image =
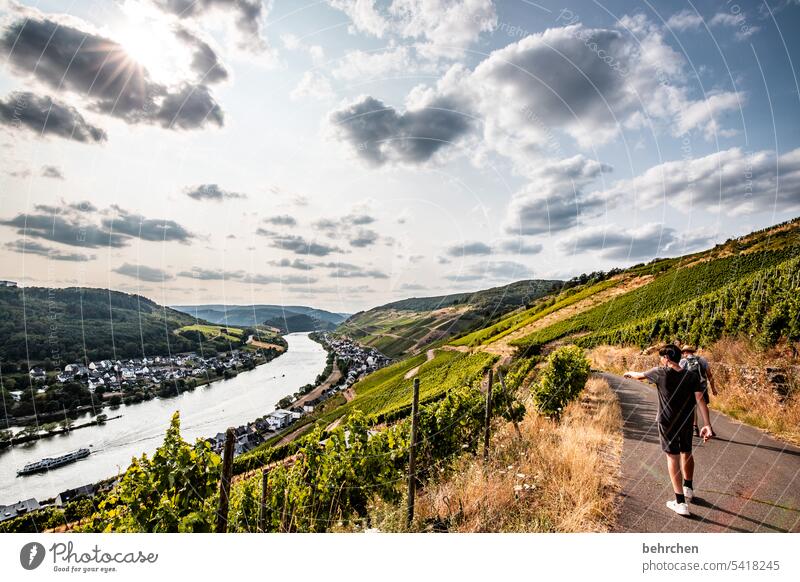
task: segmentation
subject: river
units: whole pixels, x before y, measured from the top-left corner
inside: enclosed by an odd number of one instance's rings
[[[103,411],[110,416],[122,414],[122,418],[108,421],[105,425],[82,428],[69,433],[11,447],[0,452],[0,504],[9,504],[32,497],[42,500],[54,496],[64,490],[95,482],[125,471],[133,457],[146,453],[151,454],[161,444],[173,413],[178,409],[181,414],[181,435],[191,443],[197,438],[213,436],[229,427],[242,425],[273,410],[276,402],[306,384],[312,383],[325,368],[326,353],[322,346],[309,338],[307,333],[294,333],[286,336],[288,351],[270,362],[228,380],[220,380],[169,399],[158,398],[137,404]],[[47,457],[53,457],[90,445],[93,453],[87,458],[46,473],[17,477],[15,472],[28,463]],[[91,420],[93,415],[88,414],[77,419],[76,424]]]

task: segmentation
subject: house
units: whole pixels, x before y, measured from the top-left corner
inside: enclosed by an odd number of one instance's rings
[[[289,411],[280,409],[271,413],[267,416],[267,420],[272,430],[279,430],[289,425],[292,421],[292,413]]]
[[[46,374],[43,368],[39,367],[34,367],[29,371],[30,376],[33,381],[44,381],[46,378]]]
[[[0,506],[0,522],[20,516],[40,509],[40,505],[34,497],[23,501],[19,501],[13,505],[5,506]]]
[[[69,489],[58,494],[55,501],[56,505],[62,506],[69,502],[79,498],[88,497],[93,497],[95,494],[95,484],[89,484],[73,489]]]
[[[0,287],[4,287],[15,288],[18,286],[17,282],[8,280],[0,280]]]
[[[313,399],[312,399],[305,402],[303,408],[304,412],[313,412],[315,408],[322,400],[322,399],[318,397]]]
[[[15,391],[10,391],[9,393],[14,401],[19,402],[24,392],[21,390],[17,390]]]

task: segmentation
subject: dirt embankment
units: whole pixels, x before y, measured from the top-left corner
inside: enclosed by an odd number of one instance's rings
[[[571,305],[566,306],[543,317],[507,335],[495,342],[481,347],[483,351],[503,356],[512,356],[516,348],[510,345],[514,340],[524,337],[538,330],[543,329],[555,323],[566,319],[645,285],[654,278],[650,275],[624,279],[616,286],[596,293]]]

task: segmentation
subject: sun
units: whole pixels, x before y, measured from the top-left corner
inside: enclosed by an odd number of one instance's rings
[[[175,82],[176,77],[181,77],[181,70],[185,70],[187,63],[186,49],[177,40],[167,24],[160,18],[137,7],[142,5],[130,3],[125,3],[126,23],[116,31],[115,37],[125,52],[127,58],[144,68],[153,80],[165,83]]]

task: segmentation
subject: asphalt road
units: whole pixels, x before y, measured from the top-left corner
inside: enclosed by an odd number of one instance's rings
[[[665,502],[674,498],[666,467],[666,458],[660,447],[656,424],[657,399],[655,389],[651,385],[610,374],[600,374],[607,380],[618,396],[622,408],[624,441],[622,457],[622,488],[618,519],[614,532],[800,532],[800,449],[772,438],[763,432],[712,410],[711,419],[717,437],[705,443],[696,436],[694,441],[695,474],[693,479],[695,498],[690,505],[691,517],[680,517],[666,508]]]

